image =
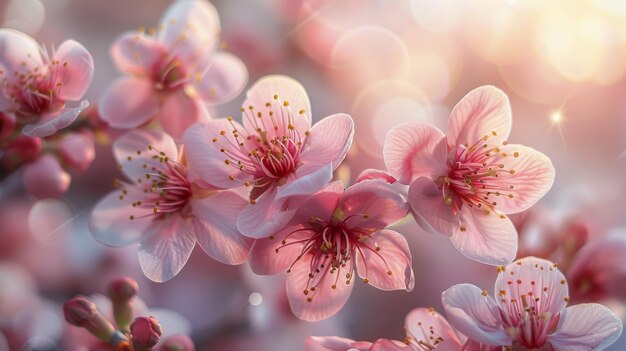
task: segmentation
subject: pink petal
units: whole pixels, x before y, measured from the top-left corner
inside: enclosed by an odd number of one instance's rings
[[[464,144],[471,145],[475,144],[478,140],[487,135],[492,144],[500,144],[508,138],[512,124],[511,109],[508,97],[504,92],[497,88],[492,86],[482,86],[471,91],[461,99],[453,109],[448,122],[448,131],[447,135],[448,145],[450,148]]]
[[[24,166],[22,177],[27,191],[32,195],[38,198],[51,197],[58,197],[64,194],[69,187],[71,180],[70,175],[62,169],[57,159],[51,155],[45,154],[35,161]]]
[[[502,184],[503,194],[496,199],[497,204],[496,209],[503,213],[508,214],[521,212],[529,208],[548,192],[553,183],[555,175],[555,171],[551,161],[547,156],[531,148],[520,145],[510,144],[499,147],[500,152],[495,154],[490,160],[496,164],[504,164],[504,169],[515,172],[513,174],[507,173],[500,173],[498,181]]]
[[[293,223],[307,223],[312,216],[317,218],[326,219],[331,218],[337,208],[341,197],[344,191],[343,184],[341,181],[334,181],[329,183],[322,189],[313,195],[303,204],[299,207],[297,212],[293,219]]]
[[[16,74],[23,73],[27,74],[32,69],[43,66],[43,61],[40,52],[40,47],[31,37],[21,32],[15,30],[4,28],[0,28],[0,67],[4,73],[0,75],[0,81],[6,78],[9,83],[13,82]],[[26,66],[22,66],[22,62],[27,62]]]
[[[355,184],[364,180],[381,180],[386,182],[390,184],[394,184],[397,180],[387,172],[375,169],[366,169],[360,173],[355,181]]]
[[[228,149],[229,153],[237,152],[238,149],[230,146],[237,143],[231,132],[225,132],[232,129],[230,122],[225,119],[208,120],[204,123],[193,125],[186,131],[183,137],[183,141],[189,166],[194,172],[206,182],[218,188],[230,188],[242,186],[245,180],[253,180],[250,176],[240,171],[233,165],[227,165],[224,160],[231,159],[223,152],[221,152],[220,148]],[[237,130],[241,130],[241,126],[235,121],[231,121]],[[223,131],[225,131],[223,136],[219,134]],[[231,176],[236,180],[231,180]]]
[[[85,171],[89,166],[95,157],[95,152],[93,139],[89,136],[83,133],[67,133],[61,140],[59,144],[59,152],[62,157],[64,162],[74,168],[80,171]]]
[[[310,336],[305,339],[304,344],[304,351],[344,351],[354,349],[360,351],[369,351],[372,344],[368,342],[355,341],[350,339],[333,336],[323,337]]]
[[[94,69],[94,63],[91,55],[81,44],[73,40],[67,40],[58,48],[52,59],[59,62],[55,72],[57,82],[62,84],[60,88],[59,99],[66,100],[77,101],[83,97],[90,85],[93,77]]]
[[[248,252],[252,244],[252,240],[241,235],[237,229],[234,220],[242,209],[248,204],[248,201],[235,191],[225,190],[227,191],[219,191],[205,198],[192,200],[192,210],[195,217],[193,221],[194,229],[198,243],[209,256],[223,263],[230,264],[240,264],[245,262],[248,257]]]
[[[548,340],[553,347],[555,351],[574,351],[601,350],[611,345],[620,337],[623,328],[621,320],[612,312],[601,304],[593,304],[583,304],[567,307],[560,317],[556,333],[552,335],[548,336]]]
[[[436,345],[436,351],[458,351],[462,344],[454,330],[445,318],[431,308],[415,308],[406,316],[405,323],[405,327],[408,335],[418,342],[423,341],[427,344],[432,344],[430,337],[434,334],[442,338]]]
[[[406,344],[403,342],[395,340],[385,339],[381,338],[376,341],[368,351],[415,351],[411,346]],[[439,346],[436,347],[439,349]]]
[[[154,155],[161,156],[161,151],[164,156],[177,161],[178,153],[176,145],[170,136],[162,132],[151,130],[133,130],[116,139],[113,144],[113,153],[118,164],[121,170],[131,181],[135,182],[139,179],[143,179],[147,171],[150,171],[154,167],[160,168],[160,158],[153,158]],[[154,150],[148,150],[150,146]]]
[[[531,291],[533,296],[541,299],[536,308],[539,315],[547,311],[552,317],[561,312],[567,304],[566,299],[568,295],[568,286],[564,276],[554,264],[547,260],[534,257],[525,257],[507,265],[504,269],[499,272],[494,289],[494,294],[501,297],[501,292],[505,291],[507,299],[514,299],[521,302],[523,298],[521,295],[527,295]],[[509,307],[508,303],[503,303],[500,299],[496,299],[496,303],[507,311]]]
[[[160,22],[163,29],[159,31],[157,39],[169,52],[169,56],[181,60],[189,71],[196,69],[200,71],[205,69],[219,42],[220,32],[220,23],[217,11],[209,1],[178,1],[170,5]]]
[[[403,184],[408,185],[418,177],[422,176],[434,179],[447,173],[446,159],[447,155],[447,151],[444,134],[437,128],[429,124],[414,122],[407,122],[399,125],[393,128],[388,134],[384,144],[383,153],[385,164],[391,175]]]
[[[155,38],[139,32],[126,32],[116,39],[111,48],[111,55],[115,64],[120,71],[137,75],[146,76],[150,75],[154,67],[166,54],[164,49],[161,45]]]
[[[348,218],[345,223],[351,228],[376,229],[381,229],[397,222],[406,217],[409,208],[408,204],[402,195],[401,195],[387,183],[379,180],[366,180],[355,184],[345,190],[340,202],[339,207],[343,212],[343,217]]]
[[[252,118],[256,117],[256,112],[262,112],[262,115],[268,128],[268,139],[275,137],[282,137],[282,132],[288,130],[289,124],[292,124],[301,137],[304,138],[306,132],[310,130],[311,126],[311,108],[308,96],[303,86],[297,81],[290,77],[278,75],[266,76],[257,81],[248,91],[246,95],[246,99],[242,106],[247,111],[252,111]],[[243,122],[244,127],[251,132],[256,130],[256,126],[245,115],[251,113],[245,112]],[[286,101],[288,105],[288,109],[292,113],[281,113],[280,109],[284,107]],[[275,111],[273,118],[268,115],[270,110]],[[270,107],[266,106],[269,102]]]
[[[292,197],[289,202],[289,207],[293,208],[300,205],[313,194],[323,188],[326,184],[332,180],[332,164],[304,164],[298,167],[287,182],[281,186],[278,186],[277,191],[276,200],[288,199]]]
[[[208,120],[208,112],[198,99],[189,97],[184,90],[180,89],[166,97],[158,116],[159,121],[163,129],[175,139],[181,139],[185,131],[192,125],[199,122],[204,122]]]
[[[39,122],[27,125],[22,129],[22,134],[33,137],[44,137],[49,136],[66,127],[72,124],[83,110],[87,108],[89,104],[85,99],[80,104],[80,106],[75,108],[66,108],[59,113],[47,115],[42,117]]]
[[[223,103],[232,100],[241,93],[248,80],[248,72],[244,63],[237,57],[231,54],[223,52],[219,52],[212,57],[210,67],[196,87],[201,99],[206,103],[215,104]]]
[[[255,204],[248,204],[239,215],[237,218],[237,227],[242,234],[255,239],[265,238],[283,229],[294,216],[296,209],[285,210],[283,205],[285,201],[279,201],[275,200],[276,196],[276,188],[268,190],[259,198]]]
[[[122,191],[116,190],[108,194],[97,203],[91,214],[89,222],[89,228],[91,233],[95,240],[105,245],[116,247],[126,246],[140,239],[152,221],[152,209],[145,207],[135,207],[130,204],[144,191],[136,187],[129,186],[125,188],[128,194],[121,199]],[[135,219],[131,220],[129,216],[134,216]]]
[[[132,129],[140,126],[146,123],[156,116],[159,111],[159,99],[150,80],[130,77],[121,77],[109,86],[100,100],[98,107],[98,112],[101,118],[113,128]]]
[[[431,179],[424,177],[419,177],[413,181],[409,189],[408,196],[408,200],[411,206],[411,211],[415,219],[422,229],[434,234],[441,234],[451,236],[458,227],[458,217],[453,215],[451,207],[445,203],[443,193]]]
[[[282,271],[286,271],[301,253],[304,243],[300,244],[293,244],[285,246],[282,242],[284,240],[288,243],[303,240],[314,235],[309,229],[302,230],[307,227],[301,225],[297,225],[288,227],[275,234],[268,238],[255,240],[249,254],[249,263],[252,270],[255,274],[264,275],[273,275]]]
[[[337,270],[332,275],[329,269],[325,272],[318,273],[313,279],[309,279],[310,269],[310,256],[306,256],[305,259],[300,260],[292,267],[290,272],[287,277],[287,294],[290,305],[293,312],[298,318],[308,321],[319,321],[327,318],[337,313],[346,303],[351,293],[354,283],[346,284],[345,271]],[[310,290],[311,286],[316,287],[315,291]],[[337,274],[342,274],[338,278]],[[307,294],[303,293],[306,289]]]
[[[346,114],[341,113],[326,117],[315,124],[310,131],[301,154],[300,159],[304,162],[321,163],[319,164],[332,163],[335,170],[343,160],[351,146],[354,134],[354,123],[351,117]]]
[[[450,288],[442,293],[442,301],[448,320],[453,327],[471,339],[490,345],[511,345],[511,340],[504,332],[499,315],[498,308],[491,297],[483,295],[483,290],[471,284],[459,284]]]
[[[358,273],[361,278],[367,278],[371,285],[382,290],[404,290],[411,291],[414,286],[414,274],[412,268],[412,260],[410,251],[406,239],[401,235],[393,230],[383,229],[372,234],[371,238],[362,242],[358,247],[357,266]]]
[[[461,212],[460,225],[451,238],[453,245],[464,255],[469,258],[485,264],[496,265],[506,264],[512,261],[516,256],[518,243],[516,230],[511,221],[506,216],[493,212],[487,214],[480,210],[476,210],[463,206]],[[461,230],[465,227],[465,231]]]
[[[164,282],[176,276],[186,263],[195,245],[196,240],[189,222],[177,214],[171,214],[173,216],[158,220],[153,220],[150,226],[146,231],[146,235],[141,240],[138,254],[140,264],[145,275],[150,279],[156,282]]]

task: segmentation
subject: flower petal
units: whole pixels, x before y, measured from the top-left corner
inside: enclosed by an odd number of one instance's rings
[[[146,35],[140,32],[133,31],[124,33],[116,39],[111,48],[111,56],[116,66],[120,71],[137,75],[146,76],[150,75],[154,67],[166,54],[164,49],[158,41],[154,37]]]
[[[77,108],[66,108],[59,113],[43,116],[39,122],[27,125],[22,130],[22,134],[33,137],[44,137],[49,136],[70,125],[74,122],[82,111],[88,107],[89,103],[84,99]]]
[[[158,119],[164,131],[177,140],[181,139],[185,131],[192,125],[199,122],[204,122],[208,120],[208,112],[202,103],[198,99],[189,97],[181,88],[166,97],[164,102],[158,115]]]
[[[567,307],[560,317],[556,333],[548,336],[548,340],[553,347],[555,351],[574,351],[601,350],[613,344],[620,336],[623,328],[621,320],[612,312],[601,304],[583,304]]]
[[[0,76],[2,80],[6,78],[8,83],[12,83],[20,73],[28,74],[31,69],[43,67],[43,61],[40,52],[40,48],[36,41],[31,37],[14,29],[0,28],[0,65],[4,72]],[[26,66],[22,65],[23,62],[27,62]]]
[[[412,258],[406,239],[400,234],[392,230],[387,229],[383,229],[372,234],[370,238],[359,244],[356,264],[359,276],[363,278],[367,278],[370,284],[379,289],[384,290],[399,290],[401,289],[409,291],[413,289],[415,280],[412,268]]]
[[[364,180],[381,180],[386,182],[390,184],[394,184],[397,180],[392,176],[388,173],[384,171],[375,169],[366,169],[360,173],[354,183],[358,183]]]
[[[346,189],[343,194],[338,208],[344,212],[340,215],[346,219],[346,224],[351,228],[358,228],[374,230],[385,228],[390,225],[395,223],[406,217],[409,207],[407,201],[389,184],[380,180],[366,180],[355,184]]]
[[[160,157],[154,159],[154,155],[167,157],[173,160],[177,160],[178,154],[176,145],[170,136],[162,132],[153,130],[133,130],[123,135],[114,141],[112,148],[114,156],[122,172],[133,182],[144,178],[145,174],[155,167],[161,168],[160,162]]]
[[[246,99],[242,107],[247,112],[244,112],[243,124],[247,131],[253,133],[257,128],[257,113],[261,113],[265,123],[267,132],[267,138],[271,139],[275,137],[281,138],[283,133],[288,130],[289,124],[293,125],[295,131],[299,134],[301,138],[305,138],[305,133],[311,129],[311,108],[308,96],[303,86],[297,81],[290,77],[278,75],[270,75],[262,78],[255,83],[248,91],[246,95]],[[273,116],[269,116],[269,111],[273,111]],[[283,111],[285,108],[288,112]]]
[[[248,80],[248,72],[244,63],[237,57],[231,54],[223,52],[218,52],[212,57],[210,66],[208,70],[197,84],[196,88],[201,98],[205,103],[216,104],[224,103],[233,99],[241,93]]]
[[[220,30],[220,23],[217,11],[209,1],[184,0],[175,2],[167,9],[160,22],[163,29],[158,32],[158,39],[169,53],[171,57],[182,61],[190,71],[194,69],[201,71],[205,69],[219,42]]]
[[[146,123],[156,116],[160,108],[159,100],[157,95],[150,80],[131,77],[121,77],[109,86],[100,100],[98,107],[99,116],[113,128],[130,129],[138,127]]]
[[[325,163],[332,163],[334,169],[336,169],[345,157],[352,143],[354,134],[354,123],[351,117],[346,114],[340,113],[323,118],[313,126],[307,138],[300,157],[303,162],[308,162],[324,164]]]
[[[317,218],[326,219],[331,218],[337,208],[341,197],[344,191],[343,184],[341,181],[334,181],[329,183],[322,189],[310,197],[303,205],[299,206],[298,210],[293,219],[294,223],[308,223],[312,216]]]
[[[498,308],[491,297],[484,295],[484,291],[473,285],[469,284],[458,284],[448,289],[442,293],[442,301],[448,320],[453,327],[471,339],[490,345],[511,345],[511,340],[504,332],[499,315]]]
[[[192,200],[191,204],[193,213],[195,216],[193,223],[196,238],[199,244],[206,253],[211,257],[223,263],[230,264],[240,264],[245,262],[248,257],[248,252],[252,244],[252,240],[241,235],[237,229],[234,220],[242,209],[248,204],[248,201],[235,191],[226,190],[224,191],[219,191],[205,198]]]
[[[391,175],[403,184],[408,185],[418,177],[423,176],[433,179],[447,173],[446,159],[447,155],[447,148],[445,142],[445,135],[437,128],[429,124],[416,122],[407,122],[394,127],[388,134],[384,144],[383,153],[385,164]]]
[[[171,217],[158,220],[153,220],[150,226],[146,230],[146,234],[141,240],[138,254],[140,264],[145,275],[150,279],[156,282],[164,282],[176,276],[186,263],[190,256],[196,242],[194,235],[187,220],[174,213]]]
[[[441,234],[451,236],[458,227],[458,218],[452,214],[451,207],[446,204],[444,200],[443,193],[431,179],[424,177],[419,177],[414,180],[409,189],[408,196],[408,200],[411,207],[411,212],[415,219],[422,229],[434,234]]]
[[[455,331],[450,325],[446,319],[432,308],[415,308],[406,316],[405,323],[405,327],[408,336],[419,343],[421,340],[427,344],[433,344],[431,337],[433,334],[439,337],[435,344],[438,351],[458,351],[462,344]]]
[[[290,179],[282,186],[278,186],[277,191],[276,200],[291,198],[288,205],[290,209],[300,205],[316,192],[322,189],[326,184],[332,180],[332,164],[304,164],[300,166],[290,175]]]
[[[505,301],[499,298],[495,302],[505,310],[509,310],[509,300],[521,301],[525,298],[521,295],[529,295],[530,291],[535,299],[539,298],[541,302],[534,305],[538,315],[547,312],[549,315],[554,316],[561,312],[567,304],[568,288],[567,281],[555,264],[547,260],[534,257],[525,257],[507,265],[503,270],[500,270],[494,287],[494,294],[497,296],[503,296],[502,292],[504,291]]]
[[[495,164],[503,164],[505,170],[513,171],[513,174],[507,173],[500,173],[498,181],[502,184],[503,194],[496,199],[497,204],[496,209],[503,213],[508,214],[521,212],[529,208],[548,192],[553,183],[555,175],[555,171],[550,159],[542,153],[531,148],[520,145],[510,144],[499,147],[499,152],[489,159]]]
[[[122,190],[116,190],[108,194],[97,203],[91,214],[89,222],[89,228],[92,235],[96,241],[108,246],[119,247],[126,246],[137,241],[142,237],[152,220],[152,209],[145,207],[135,207],[131,205],[135,198],[135,193],[139,194],[143,190],[130,186],[125,188],[128,193],[127,196],[123,196]],[[129,220],[130,216],[134,216],[135,219]]]
[[[319,321],[327,318],[337,313],[346,303],[351,293],[354,282],[347,284],[344,276],[345,271],[338,269],[331,273],[330,270],[330,262],[326,265],[327,269],[315,275],[313,279],[309,278],[310,270],[311,267],[310,262],[311,256],[307,255],[293,266],[287,277],[287,294],[290,305],[293,312],[298,318],[308,321]],[[316,287],[313,292],[310,287]]]
[[[464,255],[469,258],[485,264],[496,265],[506,264],[512,261],[516,256],[518,244],[516,229],[508,217],[494,212],[486,213],[482,211],[471,209],[464,205],[461,211],[460,225],[455,231],[451,239],[454,246]]]
[[[306,239],[313,236],[313,232],[304,225],[289,226],[268,238],[255,240],[249,254],[249,263],[252,270],[255,274],[264,275],[272,275],[288,269],[290,265],[296,261],[297,256],[301,254],[304,243],[298,244],[294,242]],[[285,244],[281,243],[285,240]]]
[[[275,200],[276,196],[276,188],[270,188],[259,198],[255,204],[249,204],[242,210],[237,218],[237,228],[242,234],[255,239],[266,238],[284,228],[287,223],[292,219],[297,209],[284,210],[284,205],[285,201],[279,201]]]
[[[333,336],[322,337],[310,336],[304,340],[304,351],[344,351],[348,350],[369,351],[372,344],[368,342],[356,341],[350,339]]]
[[[59,94],[59,99],[66,100],[77,101],[83,97],[90,85],[93,77],[94,69],[94,65],[93,58],[83,45],[73,40],[68,40],[63,42],[54,55],[53,59],[59,62],[56,72],[57,76],[57,82],[61,84]]]
[[[462,144],[473,145],[479,140],[487,136],[492,143],[500,144],[508,138],[512,123],[512,115],[509,100],[506,94],[498,88],[491,86],[482,86],[471,91],[461,99],[453,109],[448,121],[447,134],[448,146],[451,148]]]
[[[372,346],[368,351],[413,351],[413,348],[409,345],[408,345],[403,342],[397,340],[393,340],[381,338],[381,339],[376,340]],[[438,345],[436,349],[439,349]]]
[[[236,145],[237,141],[232,134],[225,132],[232,129],[231,122],[238,131],[242,127],[235,121],[230,122],[225,119],[216,119],[193,125],[187,130],[183,136],[183,141],[188,162],[191,169],[206,182],[218,188],[229,188],[240,187],[245,180],[253,180],[250,176],[240,171],[233,164],[229,165],[224,160],[230,160],[232,153],[236,153],[239,149],[230,146]],[[222,152],[222,148],[227,152]]]

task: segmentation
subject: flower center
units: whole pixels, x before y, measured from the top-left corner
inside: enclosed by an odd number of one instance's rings
[[[152,77],[156,89],[160,91],[169,91],[177,89],[184,86],[188,82],[189,78],[187,73],[181,62],[177,58],[171,59],[166,58],[158,65],[154,68]]]
[[[454,156],[449,159],[449,171],[447,175],[439,178],[438,182],[443,190],[446,203],[452,207],[454,213],[458,213],[462,204],[475,208],[481,208],[487,213],[497,207],[497,197],[504,197],[513,198],[514,185],[507,182],[515,173],[515,169],[507,169],[506,165],[502,162],[504,157],[511,156],[501,150],[502,145],[507,145],[506,141],[494,146],[487,143],[490,137],[486,135],[471,146],[463,145],[456,148]],[[519,153],[515,152],[512,156],[519,157]]]
[[[253,186],[250,195],[250,200],[253,204],[259,196],[276,186],[280,186],[286,183],[289,176],[300,166],[299,157],[307,136],[311,133],[307,130],[303,136],[295,126],[295,117],[289,106],[289,102],[280,100],[277,94],[272,101],[265,104],[266,109],[262,111],[255,111],[254,105],[241,109],[244,117],[248,123],[247,128],[242,131],[237,129],[232,121],[232,117],[228,117],[231,127],[230,131],[222,130],[219,135],[212,139],[225,155],[224,163],[233,167],[233,172],[229,177],[231,181],[241,180],[244,186]],[[300,118],[304,118],[304,110],[299,111]]]
[[[445,341],[442,335],[435,329],[433,325],[425,325],[422,321],[418,321],[416,325],[420,328],[425,339],[419,339],[414,335],[407,331],[407,335],[404,341],[407,345],[411,345],[413,349],[417,350],[430,351],[435,350],[439,345]],[[435,314],[434,309],[430,308],[428,313]]]

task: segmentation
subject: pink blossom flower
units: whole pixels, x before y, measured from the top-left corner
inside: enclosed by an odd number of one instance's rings
[[[237,226],[242,234],[255,238],[267,237],[286,225],[297,209],[310,195],[323,188],[332,178],[332,173],[342,161],[351,145],[354,132],[352,118],[345,114],[337,114],[324,118],[311,128],[311,106],[305,90],[297,81],[285,76],[269,76],[261,79],[248,91],[246,100],[241,108],[243,115],[243,127],[231,118],[210,121],[190,127],[183,137],[190,165],[204,181],[218,188],[248,187],[250,203],[237,217]]]
[[[450,325],[444,317],[431,308],[416,308],[407,315],[405,321],[405,326],[406,338],[401,341],[381,338],[372,343],[336,337],[310,337],[305,340],[305,351],[344,351],[352,348],[365,351],[430,351],[434,350],[443,351],[457,351],[461,350],[466,337],[457,333]],[[475,351],[480,349],[470,349]]]
[[[398,233],[385,227],[405,217],[409,210],[404,198],[383,181],[365,180],[345,190],[339,181],[333,182],[311,197],[300,209],[289,226],[266,239],[259,239],[252,246],[249,263],[254,273],[266,275],[275,274],[283,270],[287,271],[287,293],[291,308],[295,315],[304,320],[317,321],[330,317],[339,311],[348,299],[354,284],[356,269],[363,281],[383,290],[412,289],[414,284],[411,255],[406,239]]]
[[[572,286],[572,297],[578,301],[598,301],[609,298],[616,298],[626,301],[626,235],[622,232],[615,232],[592,241],[585,245],[573,258],[566,275]]]
[[[454,108],[449,119],[447,137],[433,125],[410,122],[398,126],[390,131],[384,146],[384,158],[391,175],[403,184],[410,185],[408,197],[415,219],[425,230],[450,236],[453,245],[467,257],[488,264],[504,264],[514,260],[517,249],[517,236],[515,228],[506,215],[522,211],[530,207],[550,189],[554,178],[554,169],[549,159],[541,153],[523,145],[510,144],[506,141],[511,128],[511,111],[507,96],[496,87],[484,86],[469,92]]]
[[[88,105],[85,99],[77,107],[66,107],[66,101],[80,101],[91,83],[94,68],[93,59],[87,50],[80,44],[73,40],[64,41],[59,48],[50,55],[28,35],[11,29],[0,29],[0,90],[0,113],[13,115],[15,122],[22,130],[23,134],[34,137],[43,137],[51,135],[57,131],[70,125]]]
[[[116,140],[113,146],[115,156],[122,170],[131,182],[116,181],[117,189],[102,199],[96,206],[91,216],[90,229],[95,239],[109,246],[123,246],[139,241],[139,261],[146,276],[155,281],[165,281],[175,276],[186,263],[197,241],[207,254],[218,261],[228,264],[240,264],[246,261],[251,240],[240,235],[232,220],[246,204],[245,198],[235,190],[206,189],[193,181],[193,175],[186,165],[184,154],[179,157],[176,145],[169,135],[154,131],[132,131]]]
[[[114,128],[128,129],[135,128],[157,119],[166,132],[175,138],[179,138],[188,126],[207,118],[206,104],[214,104],[229,101],[239,94],[247,81],[247,71],[244,64],[235,56],[222,52],[216,52],[219,43],[220,23],[216,9],[208,1],[196,0],[177,1],[171,5],[161,20],[159,30],[155,33],[139,31],[127,32],[120,36],[112,46],[111,53],[117,68],[128,75],[118,79],[109,87],[99,104],[99,115]]]
[[[488,295],[487,291],[470,284],[458,284],[442,293],[442,302],[451,325],[471,339],[489,345],[509,347],[515,350],[539,350],[572,351],[601,350],[616,341],[622,332],[622,321],[608,309],[600,304],[580,304],[565,308],[569,299],[567,281],[556,265],[549,261],[533,257],[527,257],[516,261],[506,266],[498,267],[498,275],[494,290],[495,300]]]

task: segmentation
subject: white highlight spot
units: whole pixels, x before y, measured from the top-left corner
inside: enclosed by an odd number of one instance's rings
[[[252,292],[249,296],[249,303],[254,306],[258,306],[263,302],[263,298],[261,294],[257,292]]]
[[[561,112],[560,111],[556,111],[551,114],[550,119],[554,124],[558,124],[563,120],[563,116]]]

